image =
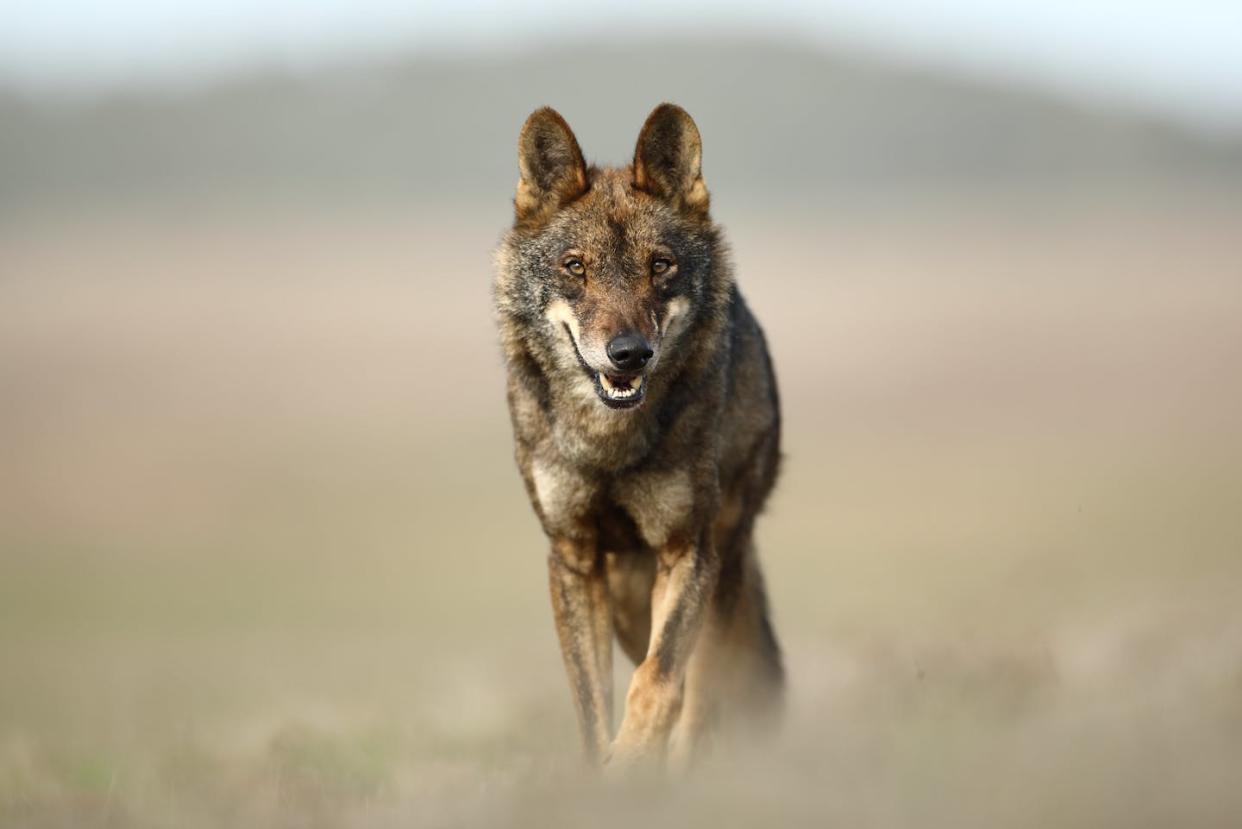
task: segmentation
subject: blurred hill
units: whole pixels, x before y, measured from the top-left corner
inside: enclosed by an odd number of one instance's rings
[[[675,100],[690,109],[706,135],[705,165],[712,185],[736,198],[785,192],[832,200],[921,191],[1080,189],[1192,184],[1226,188],[1242,183],[1242,137],[1203,137],[1139,113],[1105,110],[1038,92],[940,75],[856,56],[831,55],[758,41],[691,43],[670,40],[629,46],[551,45],[540,52],[502,57],[417,58],[335,68],[304,76],[270,73],[236,77],[200,88],[128,90],[97,99],[48,101],[11,91],[0,94],[0,206],[149,197],[265,197],[321,200],[466,198],[509,190],[515,177],[513,146],[519,124],[533,107],[555,105],[575,127],[588,157],[608,164],[625,161],[644,115],[660,100]]]

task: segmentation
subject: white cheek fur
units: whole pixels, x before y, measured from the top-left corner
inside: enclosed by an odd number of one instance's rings
[[[581,342],[579,322],[567,302],[561,299],[557,299],[550,303],[545,312],[545,318],[557,325],[564,325],[568,327],[576,344]]]
[[[689,309],[689,299],[683,296],[675,298],[669,302],[665,319],[661,331],[661,337],[675,336],[679,321],[683,319]]]

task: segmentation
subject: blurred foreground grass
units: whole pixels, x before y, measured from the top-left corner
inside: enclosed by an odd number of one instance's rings
[[[727,215],[744,288],[770,334],[786,405],[788,465],[759,537],[791,678],[788,728],[772,747],[723,745],[695,777],[673,784],[640,780],[610,788],[584,777],[544,593],[543,542],[512,466],[499,363],[490,323],[488,257],[503,211],[237,212],[162,209],[76,216],[12,215],[0,230],[0,440],[0,824],[8,826],[417,825],[656,825],[1229,826],[1242,814],[1242,476],[1242,299],[1235,205],[969,204],[896,214]]]

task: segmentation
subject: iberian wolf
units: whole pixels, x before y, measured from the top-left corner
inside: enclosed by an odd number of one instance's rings
[[[589,167],[567,122],[550,107],[534,111],[520,131],[514,223],[496,253],[495,303],[507,373],[507,392],[519,469],[535,512],[550,542],[548,565],[553,613],[586,752],[593,759],[623,767],[644,759],[687,762],[716,722],[769,722],[780,708],[784,672],[752,538],[755,521],[778,475],[780,419],[776,384],[764,336],[737,288],[721,231],[709,215],[709,197],[701,172],[701,137],[693,119],[680,107],[664,103],[652,112],[640,130],[632,164],[617,168]],[[614,636],[635,667],[615,736],[612,707],[612,645]]]

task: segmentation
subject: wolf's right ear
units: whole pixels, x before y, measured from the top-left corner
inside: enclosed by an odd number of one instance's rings
[[[534,111],[528,118],[521,131],[518,143],[518,158],[520,175],[515,202],[515,213],[518,222],[532,222],[582,195],[587,189],[587,170],[583,156],[573,132],[562,116],[549,106]]]

